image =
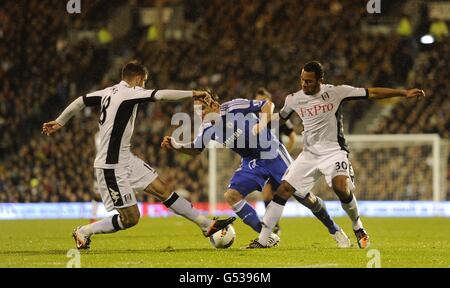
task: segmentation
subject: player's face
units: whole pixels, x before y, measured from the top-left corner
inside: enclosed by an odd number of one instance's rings
[[[300,84],[302,89],[305,94],[309,95],[313,95],[319,92],[320,89],[321,79],[316,79],[315,73],[313,72],[309,72],[302,70],[300,77]]]
[[[201,119],[204,119],[207,114],[211,113],[210,108],[210,107],[206,105],[206,104],[201,101],[195,101],[194,104],[196,105],[196,109],[199,109],[197,110],[196,111],[197,115],[201,117]],[[201,108],[201,112],[200,110]]]
[[[205,119],[206,115],[210,114],[211,113],[218,113],[220,109],[220,105],[218,103],[214,102],[213,102],[211,106],[206,105],[204,102],[200,101],[195,101],[194,104],[198,107],[200,108],[201,106],[201,113],[200,111],[196,112],[199,115],[201,115],[202,120]]]

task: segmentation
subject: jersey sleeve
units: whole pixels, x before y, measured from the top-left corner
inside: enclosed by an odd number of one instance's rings
[[[367,89],[363,88],[357,88],[352,86],[346,85],[342,85],[338,86],[335,86],[334,89],[337,94],[341,99],[342,100],[346,100],[346,101],[350,100],[367,99],[369,94]]]
[[[71,103],[61,114],[55,121],[62,126],[63,126],[75,115],[86,107],[83,102],[83,97],[79,97]]]
[[[106,94],[107,90],[108,89],[103,89],[105,90],[100,90],[98,91],[92,92],[83,96],[83,102],[86,107],[98,106],[102,105],[101,104],[102,97]]]
[[[155,93],[154,97],[153,97],[155,101],[157,100],[174,101],[178,101],[186,99],[193,98],[193,93],[192,91],[172,90],[160,90]]]
[[[220,108],[222,112],[226,113],[234,111],[238,111],[245,114],[250,113],[257,113],[261,112],[262,107],[265,105],[266,101],[252,100],[238,98],[228,102],[222,104]]]
[[[127,96],[127,100],[132,101],[136,103],[143,103],[152,102],[156,101],[155,96],[158,91],[159,90],[148,90],[140,87],[136,87],[134,88],[129,90],[129,95]]]
[[[197,149],[202,151],[214,137],[214,130],[212,125],[210,124],[206,124],[208,125],[202,125],[198,134],[194,140],[193,143],[193,149]]]
[[[294,112],[294,109],[292,104],[293,94],[286,96],[284,107],[279,111],[280,119],[287,120],[291,117]]]

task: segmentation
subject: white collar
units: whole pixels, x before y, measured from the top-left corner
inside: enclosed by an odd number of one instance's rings
[[[127,86],[125,87],[131,88],[131,87],[126,81],[122,80],[119,84],[120,85]]]

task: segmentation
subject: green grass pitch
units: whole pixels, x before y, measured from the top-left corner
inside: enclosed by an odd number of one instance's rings
[[[272,249],[250,250],[239,249],[257,236],[237,218],[234,225],[237,235],[236,241],[231,248],[222,250],[214,249],[196,226],[186,220],[179,217],[157,219],[144,219],[134,228],[114,234],[94,236],[90,251],[82,251],[80,258],[81,268],[94,267],[176,267],[181,268],[222,267],[226,268],[247,267],[352,267],[365,268],[377,251],[368,252],[373,248],[379,251],[381,267],[450,267],[450,219],[436,218],[427,219],[375,218],[364,219],[366,228],[371,236],[372,246],[367,250],[358,250],[348,219],[342,218],[336,219],[350,237],[355,246],[350,249],[337,249],[332,239],[318,221],[312,218],[284,218],[281,222],[282,231],[280,246]],[[0,267],[65,267],[68,261],[67,252],[75,246],[70,232],[77,225],[85,224],[86,220],[34,220],[32,221],[0,221]]]

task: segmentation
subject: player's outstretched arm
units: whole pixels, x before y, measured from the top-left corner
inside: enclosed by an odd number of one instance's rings
[[[60,129],[76,114],[86,107],[83,100],[83,97],[79,97],[71,103],[62,113],[57,119],[49,122],[44,123],[42,129],[42,133],[47,135],[48,136],[54,133]]]
[[[201,99],[207,101],[212,98],[211,97],[209,93],[205,91],[199,91],[195,90],[191,91],[175,90],[158,90],[155,94],[154,98],[158,101],[178,101],[190,99],[196,100]]]
[[[398,97],[412,98],[413,97],[422,98],[426,96],[424,90],[418,89],[417,88],[408,90],[402,89],[380,88],[368,88],[368,98],[374,100]]]
[[[260,120],[259,123],[253,126],[252,131],[253,135],[256,135],[262,132],[272,120],[273,112],[275,107],[274,103],[268,100],[267,100],[263,107],[262,106],[261,111],[259,115]]]
[[[165,136],[161,144],[161,147],[167,149],[172,149],[187,155],[197,155],[201,154],[202,150],[193,148],[193,143],[182,144],[177,142],[173,138],[169,136]]]

